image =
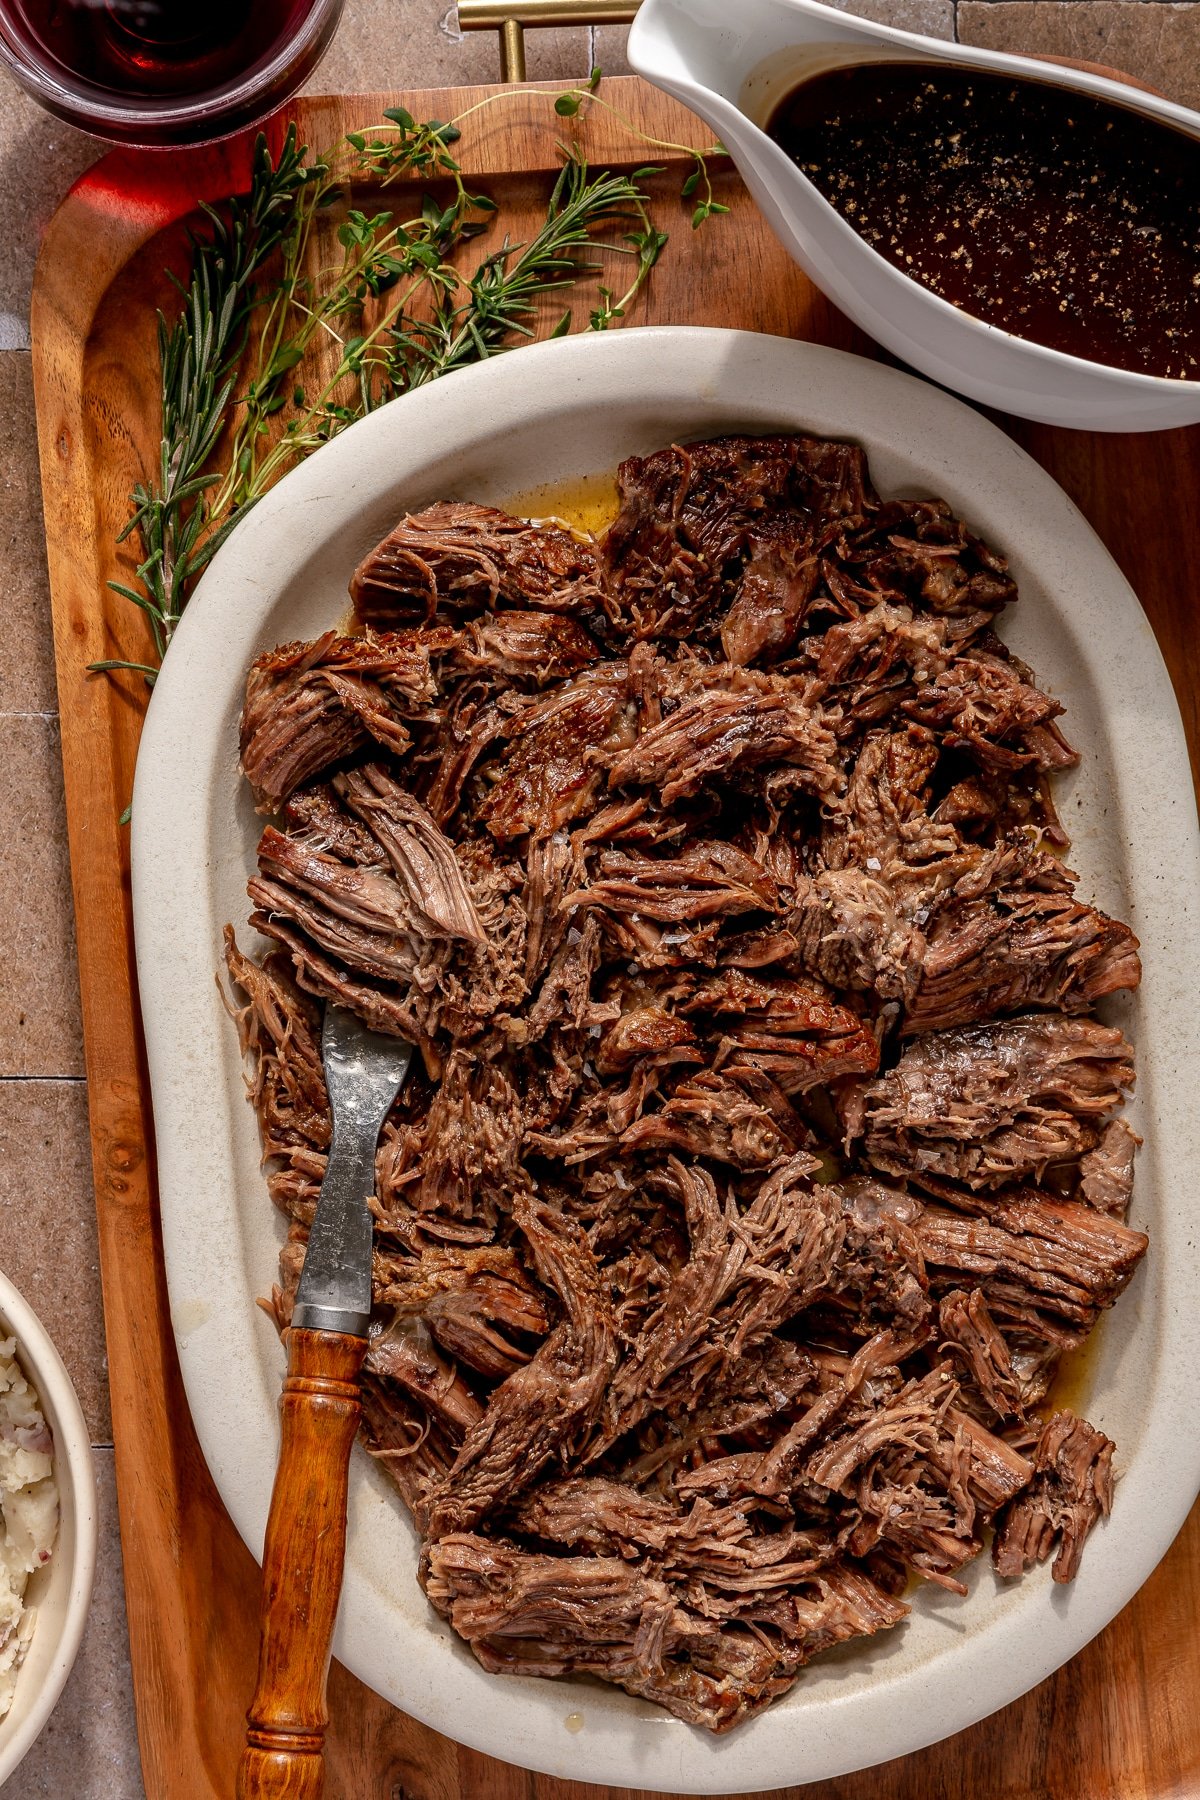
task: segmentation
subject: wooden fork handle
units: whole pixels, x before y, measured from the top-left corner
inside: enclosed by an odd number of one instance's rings
[[[281,1400],[281,1444],[266,1533],[262,1570],[261,1637],[257,1687],[247,1714],[247,1735],[237,1777],[237,1800],[320,1800],[324,1780],[323,1748],[328,1719],[326,1692],[333,1631],[342,1580],[345,1545],[348,1463],[361,1412],[359,1378],[367,1343],[358,1337],[310,1329],[290,1329],[286,1335],[289,1365]]]

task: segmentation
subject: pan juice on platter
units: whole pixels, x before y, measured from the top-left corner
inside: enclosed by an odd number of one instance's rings
[[[1191,381],[1200,378],[1200,142],[1129,110],[1055,85],[940,64],[890,61],[835,68],[805,80],[776,106],[765,129],[859,236],[913,280],[979,320],[1061,352],[1132,372]]]
[[[577,531],[599,537],[615,518],[619,509],[615,470],[609,470],[547,483],[506,497],[502,503],[506,510],[519,517],[533,519],[556,519]]]

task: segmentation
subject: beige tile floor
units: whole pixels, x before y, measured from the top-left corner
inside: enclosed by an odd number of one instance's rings
[[[41,229],[71,181],[96,157],[97,145],[42,114],[0,76],[0,484],[0,868],[0,1261],[52,1325],[81,1394],[98,1452],[102,1505],[102,1557],[94,1607],[82,1655],[51,1724],[4,1791],[4,1800],[135,1800],[141,1793],[124,1618],[83,1075],[57,740],[56,706],[31,401],[27,322],[30,283]],[[858,9],[887,22],[993,47],[1080,57],[1122,67],[1182,101],[1200,106],[1200,5],[1150,0],[863,0]],[[332,91],[491,80],[498,73],[494,39],[458,35],[445,0],[348,0],[341,32],[314,86]],[[530,75],[578,79],[597,61],[610,74],[623,69],[623,31],[608,27],[530,35]]]

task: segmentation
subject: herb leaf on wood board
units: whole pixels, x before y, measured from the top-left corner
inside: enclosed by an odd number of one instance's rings
[[[334,152],[312,157],[291,124],[274,162],[263,136],[256,143],[249,192],[218,207],[205,206],[206,230],[191,237],[192,265],[179,316],[172,325],[159,313],[163,437],[155,476],[133,488],[131,516],[118,541],[136,540],[142,555],[131,580],[108,584],[147,615],[154,661],[106,660],[93,669],[135,671],[151,686],[193,586],[238,519],[287,469],[377,406],[434,378],[533,337],[543,296],[602,272],[605,258],[627,259],[628,285],[600,283],[585,328],[598,331],[620,324],[669,240],[651,220],[644,182],[662,171],[656,164],[625,173],[591,171],[578,148],[559,145],[563,161],[540,228],[524,243],[507,235],[470,269],[452,260],[466,243],[503,223],[490,196],[469,191],[451,148],[470,116],[519,92],[553,104],[559,117],[601,105],[651,149],[684,154],[695,163],[683,186],[688,196],[702,183],[712,213],[708,158],[726,154],[720,144],[703,151],[650,138],[597,95],[598,69],[586,85],[556,96],[539,89],[506,90],[477,103],[453,121],[418,122],[404,107],[388,108],[379,126],[350,133]],[[356,181],[378,188],[415,180],[438,185],[439,196],[425,192],[416,218],[347,207],[337,229],[341,262],[313,272],[314,228],[319,213],[349,196]],[[307,373],[317,344],[332,344],[311,387]],[[571,330],[575,311],[568,305],[551,335]]]
[[[209,235],[192,237],[193,267],[180,316],[172,327],[159,313],[158,344],[161,369],[162,432],[157,479],[134,487],[132,514],[118,541],[137,535],[144,554],[135,574],[142,591],[114,582],[111,586],[146,612],[157,656],[161,661],[192,584],[217,548],[223,534],[206,529],[211,522],[202,496],[217,478],[206,471],[233,401],[234,380],[244,353],[248,317],[257,304],[256,276],[293,228],[304,201],[328,177],[328,166],[297,145],[295,127],[290,127],[277,160],[272,162],[264,138],[257,139],[249,195],[232,199],[224,209],[204,205]],[[143,665],[113,661],[93,665],[99,669],[139,667],[152,682],[154,670]]]

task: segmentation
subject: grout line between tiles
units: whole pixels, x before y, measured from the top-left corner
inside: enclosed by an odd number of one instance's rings
[[[8,1084],[39,1082],[72,1083],[82,1086],[86,1084],[86,1075],[79,1074],[9,1073],[0,1075],[0,1086]]]

